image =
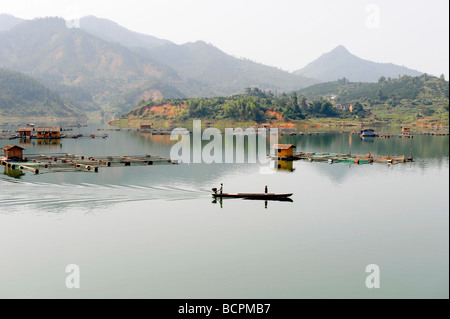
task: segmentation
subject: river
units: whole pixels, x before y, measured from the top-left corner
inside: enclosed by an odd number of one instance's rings
[[[276,163],[212,164],[183,164],[100,168],[99,172],[43,172],[38,175],[27,172],[20,176],[0,175],[0,298],[449,298],[449,136],[416,136],[412,139],[378,138],[371,142],[362,141],[360,136],[332,133],[319,135],[285,136],[279,142],[297,145],[297,151],[392,155],[414,155],[415,162],[395,165],[375,164],[360,165],[296,162],[288,169],[277,169]],[[91,124],[74,132],[108,134],[108,139],[64,139],[58,142],[40,144],[35,140],[21,145],[26,153],[68,153],[92,156],[149,154],[169,156],[173,142],[166,136],[155,136],[128,130],[99,132],[100,124]],[[212,201],[210,189],[224,183],[224,192],[263,192],[266,184],[271,192],[293,192],[292,202],[234,200]],[[80,289],[67,289],[66,266],[76,264],[80,272]],[[373,264],[380,268],[380,289],[368,289],[366,267]],[[10,144],[9,140],[0,140],[0,147]]]

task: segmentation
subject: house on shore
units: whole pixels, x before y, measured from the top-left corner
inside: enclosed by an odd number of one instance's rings
[[[346,105],[336,104],[334,105],[333,106],[333,107],[339,110],[344,111],[348,110],[349,108],[350,107]]]

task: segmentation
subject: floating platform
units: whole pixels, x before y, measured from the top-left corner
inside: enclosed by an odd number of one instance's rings
[[[412,156],[407,158],[404,155],[400,156],[393,156],[377,155],[369,153],[362,155],[347,154],[329,153],[296,153],[291,156],[279,157],[275,156],[271,156],[272,158],[284,161],[307,160],[311,162],[327,162],[331,164],[335,163],[348,164],[364,164],[377,163],[394,164],[401,163],[412,162],[413,160]]]
[[[19,137],[12,135],[0,135],[0,139],[3,140],[11,140],[19,138]]]
[[[155,155],[114,156],[101,156],[91,157],[66,153],[53,153],[49,154],[24,154],[22,161],[10,161],[5,158],[0,158],[0,164],[11,169],[19,169],[29,171],[38,174],[42,172],[71,172],[75,171],[98,172],[100,167],[137,166],[163,164],[178,164],[178,162],[169,158]]]

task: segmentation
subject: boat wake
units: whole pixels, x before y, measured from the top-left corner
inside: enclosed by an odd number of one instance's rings
[[[187,200],[210,196],[207,192],[198,189],[194,189],[184,185],[167,186],[153,185],[120,185],[108,184],[104,185],[84,183],[80,184],[59,184],[36,182],[27,182],[15,180],[0,179],[0,213],[5,212],[18,211],[30,209],[35,209],[40,211],[57,212],[67,209],[85,209],[89,210],[119,203],[153,200]],[[12,187],[11,183],[17,184]]]

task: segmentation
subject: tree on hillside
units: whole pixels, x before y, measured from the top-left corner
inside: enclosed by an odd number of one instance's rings
[[[302,110],[306,109],[307,105],[306,101],[307,101],[306,97],[304,95],[300,95],[299,99],[299,103],[298,101],[300,107]]]
[[[296,92],[294,92],[289,96],[289,101],[286,106],[283,112],[282,113],[283,118],[287,120],[291,120],[304,119],[305,117],[303,114],[299,105],[298,97]]]
[[[353,109],[352,113],[357,116],[360,117],[364,117],[366,116],[366,112],[363,107],[361,103],[357,102],[353,105]]]
[[[267,96],[265,92],[256,87],[254,88],[247,87],[246,89],[245,87],[245,95],[253,97],[262,98],[266,98]]]
[[[376,98],[380,101],[384,101],[386,98],[386,96],[384,95],[382,90],[381,89],[380,87],[377,91],[376,96]]]
[[[321,115],[325,116],[326,117],[333,117],[337,114],[332,106],[331,102],[327,101],[326,101],[322,103],[320,111]]]

